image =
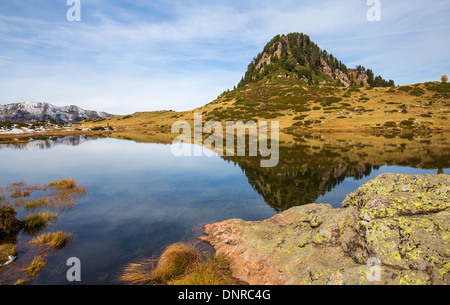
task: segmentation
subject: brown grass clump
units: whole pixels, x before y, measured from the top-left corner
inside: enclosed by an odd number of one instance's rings
[[[48,246],[56,250],[62,249],[64,247],[71,242],[72,233],[67,233],[60,231],[57,232],[51,232],[42,234],[32,239],[29,243],[29,244],[41,246]]]
[[[76,187],[76,184],[74,179],[60,179],[60,180],[49,183],[48,185],[50,188],[63,189],[72,189]]]
[[[27,211],[29,211],[41,208],[50,206],[51,204],[50,199],[47,197],[42,197],[35,200],[32,200],[25,203],[25,206],[24,206]]]
[[[131,264],[126,268],[120,280],[133,284],[145,284],[149,283],[164,284],[176,278],[184,275],[186,271],[198,263],[201,259],[199,252],[192,246],[182,243],[176,243],[167,247],[162,254],[157,262],[156,268],[154,265],[155,260],[148,259],[142,260],[140,262]]]
[[[156,267],[152,273],[153,280],[157,283],[164,283],[176,278],[182,275],[189,269],[196,265],[201,259],[200,254],[192,246],[182,243],[178,243],[168,246],[159,259],[158,263]]]
[[[46,259],[46,255],[40,255],[34,258],[34,259],[27,268],[23,269],[28,275],[28,276],[33,278],[37,276],[40,271],[45,267],[47,263]]]
[[[57,219],[57,215],[56,213],[44,212],[40,212],[42,213],[37,213],[28,215],[28,216],[23,219],[23,226],[25,233],[30,235],[38,232],[51,222],[56,220]]]
[[[7,243],[3,244],[0,244],[0,264],[3,264],[9,260],[9,256],[17,256],[16,247],[16,245],[12,243]]]
[[[15,189],[17,190],[12,191],[11,196],[13,198],[17,198],[28,197],[30,194],[30,192],[25,190]]]
[[[85,195],[86,191],[85,187],[77,186],[74,179],[62,179],[57,181],[52,182],[47,185],[50,188],[58,190],[53,196],[51,204],[53,208],[54,207],[61,209],[71,209],[75,204],[74,197],[80,197]]]
[[[18,182],[12,183],[6,186],[6,190],[12,191],[16,189],[20,189],[26,186],[26,185],[24,181],[20,181]]]
[[[26,279],[19,279],[13,284],[18,286],[20,285],[24,285],[29,281]]]
[[[173,285],[233,285],[237,283],[235,279],[231,275],[229,267],[229,263],[227,259],[221,256],[215,256],[217,257],[212,257],[207,260],[196,265],[191,271],[181,278],[175,280],[170,283]]]
[[[56,208],[60,210],[68,210],[72,209],[75,205],[76,203],[74,199],[85,194],[85,189],[82,187],[75,187],[77,188],[69,189],[64,189],[58,190],[58,192],[57,193],[53,195],[51,202],[51,207]]]
[[[119,278],[119,280],[128,283],[132,285],[142,285],[151,284],[153,280],[152,273],[154,266],[155,260],[151,259],[143,259],[137,262],[128,264],[124,269],[122,274]]]
[[[220,257],[214,257],[207,260],[203,259],[201,254],[192,246],[182,243],[177,243],[167,247],[158,260],[150,259],[145,259],[138,262],[129,264],[124,270],[118,280],[135,285],[155,284],[182,285],[227,285],[234,284],[235,280],[231,277],[227,260]]]

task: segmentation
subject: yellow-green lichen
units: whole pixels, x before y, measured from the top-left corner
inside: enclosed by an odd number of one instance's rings
[[[449,272],[450,270],[450,263],[446,263],[440,270],[439,268],[439,274],[440,272],[441,276],[443,276]]]
[[[431,279],[429,275],[419,272],[410,271],[400,277],[399,284],[402,285],[425,285],[430,284]]]

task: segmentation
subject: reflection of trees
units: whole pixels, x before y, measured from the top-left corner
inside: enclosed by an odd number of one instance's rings
[[[433,169],[446,168],[450,167],[450,150],[446,147],[434,147],[429,143],[417,143],[407,145],[403,143],[389,146],[391,150],[387,152],[385,144],[377,145],[366,144],[361,146],[350,143],[337,142],[333,145],[328,143],[319,148],[310,146],[306,140],[305,144],[288,147],[280,147],[280,160],[278,166],[274,168],[261,168],[258,158],[227,157],[225,158],[239,165],[247,177],[249,182],[256,191],[263,196],[265,200],[275,211],[279,212],[294,206],[302,205],[314,202],[321,196],[330,191],[348,177],[352,177],[358,180],[371,174],[372,170],[384,165],[394,165]]]
[[[302,205],[314,202],[321,196],[330,191],[347,177],[352,177],[359,179],[370,174],[372,170],[373,166],[369,164],[343,164],[339,162],[335,163],[330,159],[328,150],[322,156],[319,152],[312,155],[308,154],[300,147],[285,148],[280,147],[280,161],[278,166],[274,168],[261,168],[259,161],[255,158],[249,158],[235,162],[240,166],[246,175],[249,182],[256,191],[263,196],[265,200],[275,211],[279,212],[294,206]]]

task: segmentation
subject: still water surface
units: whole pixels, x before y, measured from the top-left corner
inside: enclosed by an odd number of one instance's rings
[[[61,231],[74,233],[73,242],[64,249],[50,256],[45,270],[30,284],[68,284],[66,277],[66,260],[70,257],[79,257],[82,265],[82,284],[120,284],[115,280],[125,265],[139,258],[155,256],[167,245],[175,242],[189,240],[194,236],[193,229],[199,225],[234,218],[249,220],[260,220],[268,218],[291,206],[308,202],[329,203],[338,208],[347,194],[355,190],[363,183],[384,172],[392,172],[413,174],[422,173],[437,173],[437,168],[424,169],[419,167],[388,165],[366,165],[355,174],[346,174],[348,167],[341,174],[320,172],[319,176],[295,170],[295,175],[284,169],[285,176],[255,167],[248,163],[241,163],[216,157],[174,157],[168,144],[143,144],[109,138],[88,138],[78,136],[49,140],[41,140],[22,145],[0,145],[0,186],[22,181],[30,185],[41,185],[63,178],[72,178],[87,188],[87,195],[77,201],[76,206],[72,210],[60,212],[56,223],[48,227],[46,231]],[[286,197],[285,186],[299,191]],[[18,241],[24,244],[30,237],[20,235]],[[316,183],[302,182],[313,178],[323,180]],[[440,172],[450,173],[446,167]],[[282,189],[277,189],[277,185],[282,185]]]

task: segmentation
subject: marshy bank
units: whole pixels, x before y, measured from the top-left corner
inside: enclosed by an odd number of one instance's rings
[[[42,186],[28,185],[23,182],[14,183],[0,188],[0,284],[25,284],[30,280],[38,276],[39,272],[45,268],[48,256],[62,249],[72,241],[72,233],[59,231],[53,232],[42,232],[58,220],[58,211],[67,211],[75,207],[76,199],[86,195],[86,187],[78,186],[74,179],[61,179]],[[25,243],[18,243],[19,234],[28,237],[29,241]],[[18,219],[18,210],[22,216],[22,220]]]

